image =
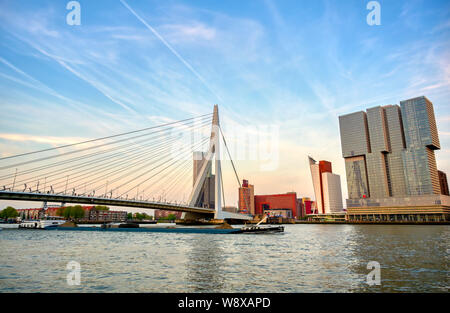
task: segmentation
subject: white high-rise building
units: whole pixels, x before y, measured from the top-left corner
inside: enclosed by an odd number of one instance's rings
[[[323,172],[322,175],[322,182],[324,201],[325,214],[340,212],[343,211],[343,206],[341,186],[340,176],[339,175],[327,172]]]

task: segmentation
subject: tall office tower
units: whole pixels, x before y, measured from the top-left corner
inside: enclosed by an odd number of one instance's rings
[[[368,127],[367,120],[367,114],[361,111],[345,115],[339,117],[342,152],[345,161],[346,177],[348,188],[348,194],[350,199],[355,199],[370,197],[367,170],[367,164],[366,155],[371,152],[370,148]]]
[[[434,154],[434,150],[439,149],[439,143],[432,105],[430,101],[424,97],[401,101],[401,107],[394,105],[380,106],[367,109],[367,113],[362,111],[344,115],[339,117],[342,152],[345,160],[349,200],[365,198],[384,198],[439,193],[440,189]]]
[[[196,205],[200,207],[205,207],[214,208],[215,200],[214,202],[215,196],[215,175],[213,175],[211,169],[206,173],[206,178],[202,187],[198,203]],[[206,161],[205,157],[205,153],[201,152],[193,152],[193,186],[195,183],[203,165]]]
[[[319,212],[323,214],[328,213],[338,212],[343,210],[341,186],[340,181],[340,176],[332,173],[332,166],[330,162],[326,161],[321,161],[317,162],[308,156],[313,183],[314,191]]]
[[[432,103],[425,97],[419,97],[400,102],[404,126],[406,143],[407,148],[404,152],[404,165],[406,169],[405,174],[407,193],[412,195],[441,194],[437,169],[434,151],[440,149],[440,146],[436,124],[433,107]]]
[[[249,184],[248,185],[248,180],[243,180],[242,188],[241,186],[239,189],[239,198],[238,207],[240,212],[251,214],[255,214],[255,203],[254,190],[254,186]]]

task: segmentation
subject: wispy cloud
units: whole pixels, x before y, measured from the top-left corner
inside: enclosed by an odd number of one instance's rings
[[[16,134],[0,133],[0,139],[11,141],[20,142],[29,141],[37,143],[41,143],[48,144],[56,146],[76,143],[81,142],[87,140],[86,138],[78,137],[68,137],[40,136],[32,135]]]

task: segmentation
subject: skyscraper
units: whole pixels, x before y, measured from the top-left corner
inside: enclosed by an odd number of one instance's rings
[[[339,212],[343,210],[340,176],[332,173],[332,166],[330,162],[326,161],[321,161],[317,162],[310,157],[308,157],[309,161],[313,184],[315,196],[319,213],[325,214],[328,213]]]
[[[401,106],[395,105],[381,106],[370,108],[365,112],[357,112],[345,115],[339,117],[342,152],[345,162],[349,199],[346,203],[353,204],[352,200],[367,198],[377,198],[402,197],[416,195],[440,194],[440,188],[434,151],[440,148],[432,103],[425,96],[399,102]]]
[[[425,96],[412,99],[400,102],[402,113],[405,135],[407,149],[403,152],[404,159],[405,173],[406,186],[408,195],[441,194],[434,151],[440,149],[440,145],[432,103]]]
[[[215,184],[215,176],[210,169],[206,175],[206,177],[200,193],[199,201],[196,205],[200,207],[205,207],[214,208],[215,203],[214,199],[215,195],[214,196]],[[195,183],[203,165],[206,160],[206,154],[202,152],[193,152],[193,186]]]

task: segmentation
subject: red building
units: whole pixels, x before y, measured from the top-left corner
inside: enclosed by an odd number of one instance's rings
[[[297,214],[298,214],[297,218],[305,217],[305,216],[310,214],[314,214],[314,201],[310,201],[312,200],[308,197],[304,197],[302,198],[298,198],[297,200],[298,204],[297,208],[298,208]]]
[[[297,196],[295,192],[290,193],[270,195],[257,195],[253,198],[255,198],[255,214],[260,215],[264,214],[264,211],[275,210],[291,210],[293,218],[297,218],[299,213],[298,207]]]
[[[239,200],[238,205],[239,211],[240,213],[249,214],[255,214],[254,190],[254,186],[249,184],[248,185],[248,180],[243,180],[242,188],[241,186],[239,189]]]
[[[44,215],[44,210],[41,208],[30,208],[28,209],[17,209],[19,216],[22,220],[36,220],[42,218]]]
[[[305,216],[306,215],[312,214],[312,201],[308,200],[307,199],[304,203],[305,212]]]

